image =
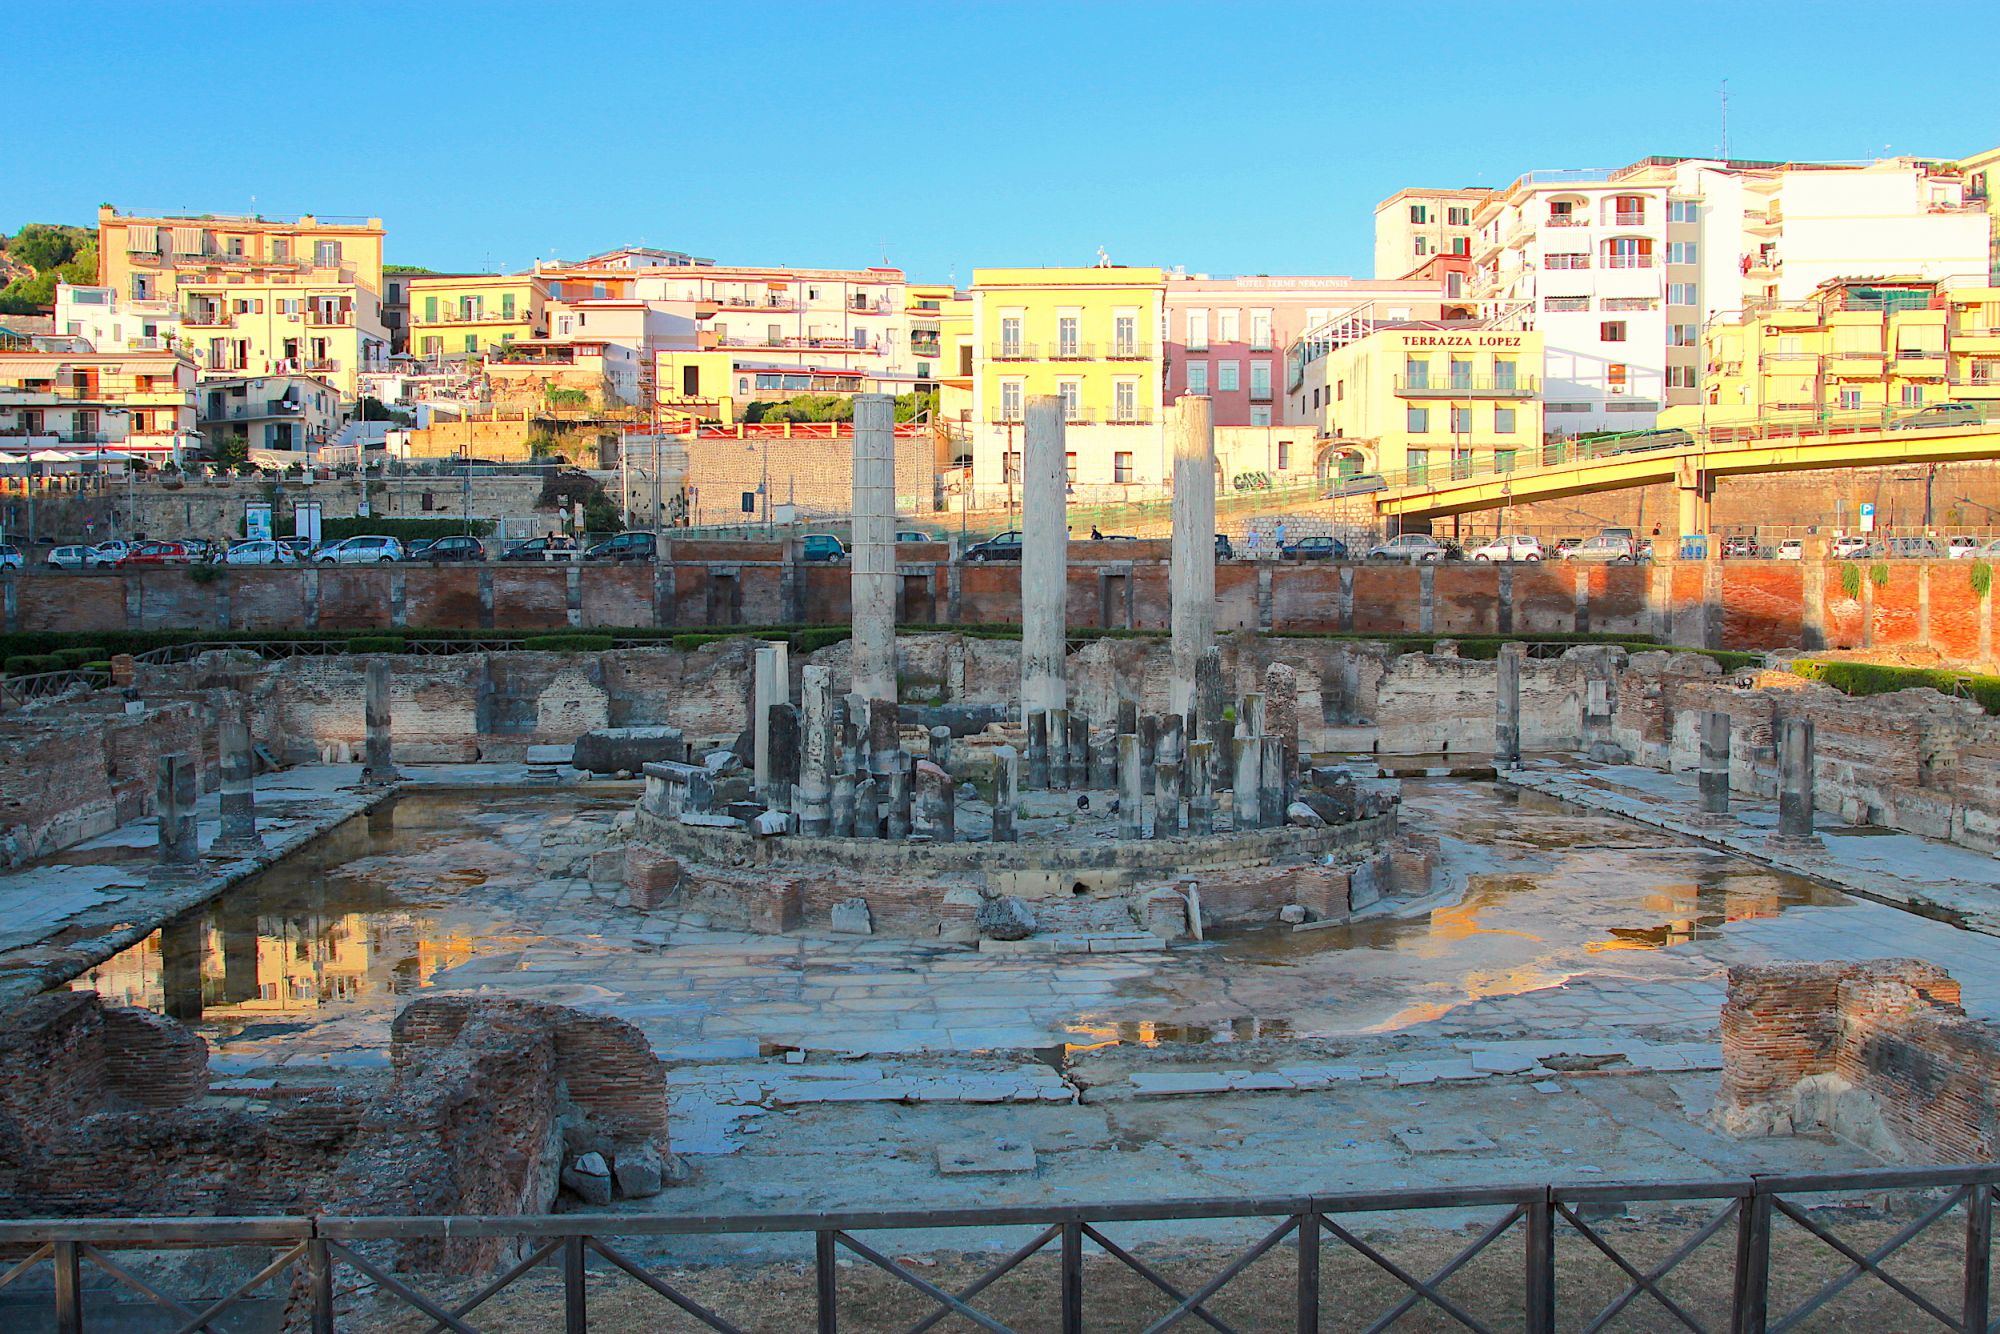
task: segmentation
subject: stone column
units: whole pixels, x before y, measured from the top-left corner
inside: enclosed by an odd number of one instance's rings
[[[262,850],[264,844],[256,824],[254,789],[254,755],[250,731],[239,708],[226,707],[218,725],[219,739],[221,830],[213,847],[218,850],[247,853]]]
[[[1223,763],[1228,750],[1229,726],[1224,718],[1226,695],[1220,646],[1211,645],[1196,660],[1196,694],[1195,711],[1200,736],[1211,743],[1210,760],[1211,766]],[[1219,770],[1212,770],[1210,776],[1211,787],[1219,786],[1223,777]]]
[[[1116,713],[1115,735],[1129,733],[1137,735],[1138,706],[1136,701],[1128,699],[1120,699],[1117,704]]]
[[[1119,761],[1119,799],[1118,836],[1123,839],[1135,839],[1143,836],[1144,791],[1139,738],[1132,734],[1121,734],[1118,739]]]
[[[1282,797],[1279,807],[1280,813],[1297,792],[1299,757],[1297,687],[1297,673],[1290,665],[1274,662],[1267,669],[1265,679],[1265,703],[1266,733],[1277,738],[1283,749],[1280,790]]]
[[[392,762],[390,660],[386,655],[371,655],[366,665],[364,706],[365,740],[364,763],[371,783],[387,783],[395,781],[398,776]]]
[[[833,837],[850,838],[854,836],[856,810],[855,795],[855,780],[852,772],[844,770],[834,777],[831,790],[830,809],[830,832]]]
[[[1153,771],[1157,761],[1158,719],[1152,715],[1142,715],[1139,720],[1138,733],[1140,756],[1142,792],[1149,794],[1153,791]]]
[[[1213,644],[1215,592],[1214,560],[1215,484],[1214,435],[1211,400],[1206,396],[1182,396],[1169,413],[1167,425],[1173,452],[1171,579],[1172,665],[1168,708],[1183,715],[1196,706],[1198,661]]]
[[[1070,765],[1068,753],[1069,715],[1067,708],[1053,708],[1047,711],[1046,728],[1048,786],[1055,790],[1066,790],[1070,785]]]
[[[1232,786],[1233,800],[1233,821],[1235,830],[1241,832],[1261,827],[1260,813],[1262,753],[1261,738],[1242,732],[1236,739],[1236,754]]]
[[[927,825],[931,839],[938,843],[955,842],[955,788],[949,774],[927,761],[917,766],[920,814]]]
[[[782,642],[760,642],[755,646],[753,661],[752,720],[754,787],[760,798],[768,805],[777,805],[771,768],[769,712],[773,706],[789,703],[788,645]]]
[[[155,794],[158,831],[156,862],[152,875],[164,879],[183,879],[200,875],[198,836],[195,815],[195,804],[198,797],[198,776],[194,762],[185,754],[176,753],[159,757],[157,761]]]
[[[1019,754],[1013,747],[1002,745],[994,751],[995,779],[991,837],[994,842],[1017,842],[1016,820],[1020,769]]]
[[[1702,814],[1712,817],[1727,816],[1730,807],[1731,715],[1725,710],[1707,710],[1699,714],[1700,760],[1698,779]]]
[[[800,777],[801,724],[797,707],[789,703],[779,703],[770,708],[767,719],[768,753],[770,772],[770,793],[765,799],[769,808],[797,813],[797,788]]]
[[[1269,828],[1283,826],[1288,818],[1284,776],[1286,747],[1282,738],[1274,734],[1266,734],[1261,740],[1260,787],[1258,803],[1261,826]]]
[[[888,839],[898,841],[907,839],[912,831],[910,769],[906,762],[898,765],[888,776],[886,831]]]
[[[1814,757],[1814,727],[1810,721],[1802,718],[1784,718],[1779,721],[1779,809],[1778,836],[1783,839],[1803,841],[1812,839],[1815,800]]]
[[[1092,742],[1091,749],[1092,772],[1090,782],[1091,787],[1098,790],[1115,790],[1117,782],[1117,742],[1115,733],[1109,736],[1098,738]]]
[[[1190,742],[1188,746],[1184,780],[1188,797],[1188,833],[1194,837],[1208,837],[1214,832],[1214,802],[1212,778],[1214,743],[1203,740]]]
[[[1067,752],[1070,769],[1070,787],[1082,790],[1090,785],[1089,721],[1076,711],[1071,711],[1068,724],[1069,738]]]
[[[854,820],[853,837],[873,840],[880,835],[880,818],[877,780],[871,775],[865,775],[854,783]]]
[[[1157,839],[1178,838],[1181,832],[1180,814],[1184,771],[1183,765],[1179,759],[1162,759],[1157,763],[1154,777],[1155,787],[1153,837]]]
[[[950,728],[941,725],[930,728],[928,732],[928,759],[948,775],[951,773],[952,753],[952,738]]]
[[[1031,790],[1046,790],[1050,781],[1048,742],[1047,713],[1037,707],[1026,714],[1028,786]]]
[[[897,586],[895,539],[895,457],[893,397],[871,392],[854,396],[852,487],[851,610],[853,648],[852,689],[868,699],[896,697],[896,628]]]
[[[869,767],[878,780],[878,787],[885,787],[887,777],[901,766],[900,714],[896,701],[890,697],[875,697],[867,704]]]
[[[813,665],[803,668],[800,756],[799,831],[809,837],[827,837],[831,826],[832,770],[835,746],[831,670],[825,666]]]
[[[1059,396],[1039,395],[1027,402],[1024,421],[1021,586],[1022,628],[1022,708],[1024,717],[1033,710],[1050,711],[1067,707],[1065,654],[1067,575],[1066,452],[1063,404]]]
[[[1520,726],[1522,666],[1526,647],[1515,642],[1502,645],[1497,661],[1496,680],[1496,732],[1494,762],[1497,769],[1514,769],[1521,766],[1521,730]]]
[[[1236,732],[1238,736],[1262,736],[1266,730],[1267,717],[1265,696],[1260,692],[1245,693],[1239,703]]]

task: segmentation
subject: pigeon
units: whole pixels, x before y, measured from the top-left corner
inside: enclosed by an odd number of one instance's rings
[[[1088,811],[1090,808],[1090,802],[1087,794],[1078,794],[1076,801],[1076,807],[1078,811]]]

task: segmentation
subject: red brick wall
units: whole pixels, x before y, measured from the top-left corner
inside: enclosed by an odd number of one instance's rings
[[[1543,563],[1530,566],[1517,566],[1512,573],[1513,629],[1515,634],[1569,633],[1575,630],[1574,585],[1570,572],[1558,565]]]
[[[1979,627],[1979,601],[1971,585],[1971,572],[1974,561],[1960,561],[1930,564],[1929,641],[1944,657],[1961,661],[1974,661],[1980,657]]]
[[[1873,576],[1876,566],[1871,563],[1865,572],[1873,589],[1873,648],[1882,648],[1920,646],[1923,641],[1920,624],[1919,566],[1915,562],[1882,562],[1888,573],[1887,582],[1877,582]]]
[[[1498,578],[1482,566],[1439,565],[1433,568],[1433,630],[1441,634],[1478,635],[1498,634],[1500,629]]]
[[[414,568],[406,573],[405,586],[406,623],[413,626],[476,629],[481,627],[480,571],[474,568],[441,566],[436,569]]]
[[[1804,563],[1789,561],[1724,561],[1722,565],[1722,647],[1733,649],[1761,649],[1800,645],[1804,626]]]
[[[1285,571],[1286,578],[1272,578],[1272,614],[1274,629],[1280,632],[1340,632],[1340,568],[1332,565],[1312,562]],[[1256,568],[1248,565],[1222,565],[1217,570],[1218,593],[1222,590],[1225,570],[1234,583],[1247,582],[1251,598],[1256,596]]]
[[[1420,601],[1420,577],[1417,569],[1406,567],[1374,567],[1365,565],[1353,567],[1353,630],[1362,633],[1411,633],[1417,629],[1416,611]]]

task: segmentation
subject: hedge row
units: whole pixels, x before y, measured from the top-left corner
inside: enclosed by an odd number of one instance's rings
[[[56,648],[51,652],[9,654],[0,660],[0,669],[8,675],[27,675],[95,666],[108,660],[111,651],[100,644]]]
[[[1982,675],[1839,660],[1794,659],[1790,665],[1794,674],[1829,686],[1852,696],[1868,696],[1928,687],[1947,695],[1966,695],[1978,702],[1986,713],[2000,716],[2000,676]]]

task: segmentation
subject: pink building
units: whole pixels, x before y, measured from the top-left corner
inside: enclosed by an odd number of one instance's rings
[[[1166,278],[1164,400],[1170,403],[1185,392],[1212,396],[1216,426],[1288,426],[1285,415],[1287,349],[1298,337],[1319,324],[1350,315],[1380,321],[1437,318],[1442,299],[1441,280],[1435,277],[1376,280],[1334,276],[1253,276],[1213,279],[1169,272]]]

